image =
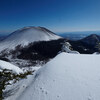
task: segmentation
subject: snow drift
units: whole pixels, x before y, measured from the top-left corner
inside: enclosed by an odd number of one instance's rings
[[[10,49],[17,47],[16,46],[21,44],[22,46],[27,45],[32,42],[39,41],[46,41],[53,40],[61,38],[61,37],[57,35],[45,28],[41,27],[25,27],[23,28],[18,30],[12,33],[2,41],[0,43],[0,51],[7,48]]]
[[[1,71],[5,69],[10,70],[14,73],[17,74],[23,73],[23,71],[18,67],[8,62],[0,60],[0,69]]]
[[[62,53],[60,54],[47,64],[44,67],[37,71],[31,83],[26,89],[17,99],[18,100],[100,100],[100,60],[99,62],[100,56],[98,55],[87,55]]]

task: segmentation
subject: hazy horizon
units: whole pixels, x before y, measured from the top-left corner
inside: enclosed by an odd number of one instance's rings
[[[100,34],[100,30],[92,31],[70,31],[66,32],[68,31],[64,32],[55,32],[51,30],[49,30],[59,35],[62,34]],[[0,32],[0,35],[8,35],[12,33],[17,30],[16,28],[16,30],[9,32]]]

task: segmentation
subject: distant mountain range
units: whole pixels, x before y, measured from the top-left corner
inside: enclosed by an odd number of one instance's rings
[[[76,40],[74,41],[82,39],[92,34],[95,34],[100,35],[100,31],[85,31],[81,32],[68,32],[62,33],[58,33],[59,35],[70,40]]]
[[[81,53],[92,54],[90,53],[98,52],[98,49],[96,48],[96,44],[97,46],[99,42],[100,44],[100,36],[95,34],[91,34],[93,35],[90,35],[80,40],[74,41],[69,40],[69,42],[72,44],[72,48],[80,52]]]
[[[91,34],[93,35],[90,35],[80,40],[81,41],[90,45],[96,46],[95,45],[100,42],[100,36],[95,34]]]

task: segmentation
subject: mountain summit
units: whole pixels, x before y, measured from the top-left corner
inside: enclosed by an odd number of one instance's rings
[[[100,36],[95,34],[92,34],[87,37],[81,40],[83,42],[88,43],[86,44],[96,45],[96,43],[100,42]]]
[[[11,49],[12,49],[18,45],[20,45],[21,43],[22,46],[27,45],[32,42],[39,41],[46,41],[53,40],[61,38],[61,37],[57,35],[49,30],[43,27],[35,27],[29,26],[31,27],[25,27],[18,30],[12,33],[7,37],[3,40],[1,41],[0,46],[0,48],[1,46],[0,51],[6,49],[6,48]]]

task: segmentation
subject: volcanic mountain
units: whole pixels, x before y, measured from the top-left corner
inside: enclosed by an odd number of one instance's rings
[[[62,38],[49,30],[43,27],[34,27],[30,26],[32,27],[25,27],[18,30],[10,34],[10,35],[0,42],[0,51],[4,50],[5,49],[13,49],[18,45],[22,45],[23,46],[27,45],[32,42],[40,41],[44,41],[55,40],[60,38]]]

